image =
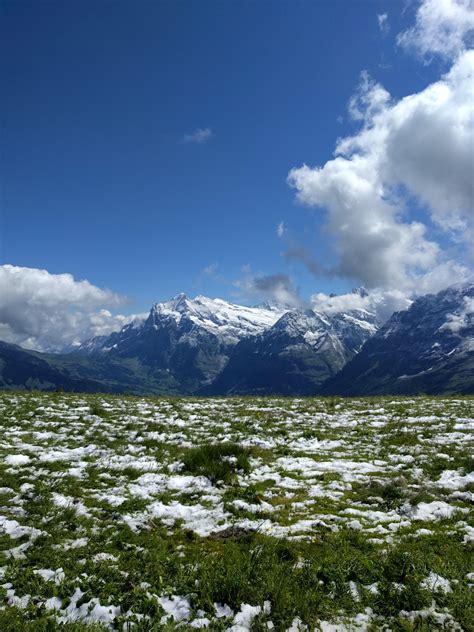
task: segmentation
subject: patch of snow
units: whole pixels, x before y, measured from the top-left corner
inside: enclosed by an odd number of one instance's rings
[[[451,592],[451,586],[449,581],[441,576],[431,571],[427,578],[426,578],[420,583],[421,587],[427,589],[431,591],[436,591],[438,590],[445,593]]]
[[[456,490],[461,489],[465,487],[470,484],[474,483],[474,471],[466,475],[460,475],[457,471],[453,470],[444,470],[441,474],[437,482],[439,486],[447,489]]]
[[[242,604],[239,612],[235,616],[233,620],[233,625],[228,630],[228,632],[250,632],[252,628],[252,623],[255,618],[262,613],[269,614],[271,610],[271,605],[269,601],[265,601],[263,607],[259,606],[252,606],[248,604]]]
[[[9,455],[5,457],[4,461],[6,465],[12,465],[10,466],[20,465],[24,465],[30,462],[30,457],[26,455],[21,454],[17,454],[15,455]]]
[[[433,501],[429,503],[421,502],[416,507],[412,507],[409,505],[405,505],[402,509],[404,514],[413,520],[426,521],[438,520],[452,517],[457,512],[467,513],[469,511],[467,508],[463,508],[451,505],[443,501]]]
[[[56,570],[44,569],[40,569],[33,571],[33,572],[41,577],[45,581],[51,581],[58,585],[65,579],[65,574],[62,567]]]
[[[170,618],[177,622],[184,621],[188,621],[190,616],[191,610],[189,599],[187,596],[181,596],[173,595],[170,597],[164,596],[157,599],[166,614],[161,618],[160,622],[163,626]]]

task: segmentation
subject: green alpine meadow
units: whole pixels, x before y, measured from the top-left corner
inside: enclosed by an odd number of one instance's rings
[[[5,391],[0,394],[0,596],[0,631],[11,632],[123,630],[141,632],[203,629],[213,631],[394,631],[474,630],[473,515],[474,468],[473,457],[474,398],[467,396],[434,397],[318,398],[272,397],[180,398]]]

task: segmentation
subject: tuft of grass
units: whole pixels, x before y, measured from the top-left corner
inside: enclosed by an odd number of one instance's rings
[[[97,402],[93,402],[90,406],[90,414],[104,418],[106,418],[108,415],[107,411],[98,403]]]
[[[184,466],[183,471],[199,476],[205,476],[214,484],[221,482],[228,484],[234,480],[238,471],[249,472],[251,468],[249,459],[251,451],[236,444],[227,442],[219,444],[209,444],[194,448],[188,450],[183,459]]]
[[[447,453],[447,456],[434,456],[422,464],[422,467],[426,475],[433,480],[439,477],[444,470],[454,470],[461,471],[466,474],[474,470],[474,457],[468,453],[464,453],[454,450],[450,447],[444,447],[442,451]]]
[[[375,480],[370,481],[369,485],[353,484],[353,488],[357,495],[357,500],[364,502],[369,502],[371,498],[378,498],[382,500],[379,504],[386,510],[394,509],[401,505],[407,496],[406,481],[401,477],[396,479],[392,479],[387,482],[382,482]]]

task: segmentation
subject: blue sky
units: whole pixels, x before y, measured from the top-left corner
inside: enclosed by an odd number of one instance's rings
[[[394,1],[125,2],[2,2],[1,70],[6,91],[2,99],[2,143],[3,199],[0,229],[2,263],[46,269],[52,274],[67,272],[130,297],[129,310],[139,311],[180,291],[236,299],[235,280],[243,277],[242,266],[249,266],[253,274],[289,274],[303,295],[345,290],[358,283],[359,278],[312,276],[301,262],[281,255],[289,246],[304,247],[317,261],[333,262],[332,242],[323,228],[324,215],[300,206],[286,180],[290,168],[322,164],[331,158],[337,138],[352,133],[357,125],[348,117],[346,107],[364,68],[396,98],[421,90],[438,76],[443,63],[424,64],[396,46],[395,37],[412,23],[416,6]],[[212,131],[206,142],[183,141],[199,129]],[[379,14],[387,14],[388,32],[382,32],[377,19]],[[284,239],[277,237],[278,223],[285,222]]]

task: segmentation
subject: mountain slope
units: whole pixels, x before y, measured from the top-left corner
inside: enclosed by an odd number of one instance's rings
[[[101,383],[87,377],[74,376],[66,369],[55,366],[53,357],[53,364],[48,361],[48,355],[25,350],[17,346],[0,341],[0,389],[54,390],[59,388],[70,391],[81,391],[98,392],[102,390]]]
[[[474,283],[462,287],[454,286],[434,295],[428,295],[417,299],[408,310],[395,313],[376,335],[366,342],[360,353],[344,366],[338,374],[324,385],[323,393],[341,395],[414,394],[423,392],[428,394],[447,393],[474,393]]]
[[[327,378],[335,374],[362,346],[369,336],[376,332],[375,318],[372,314],[359,310],[349,313],[330,316],[310,310],[297,310],[286,313],[271,327],[261,334],[241,341],[232,352],[229,362],[223,371],[209,387],[203,389],[202,394],[265,394],[304,395],[315,394]]]

